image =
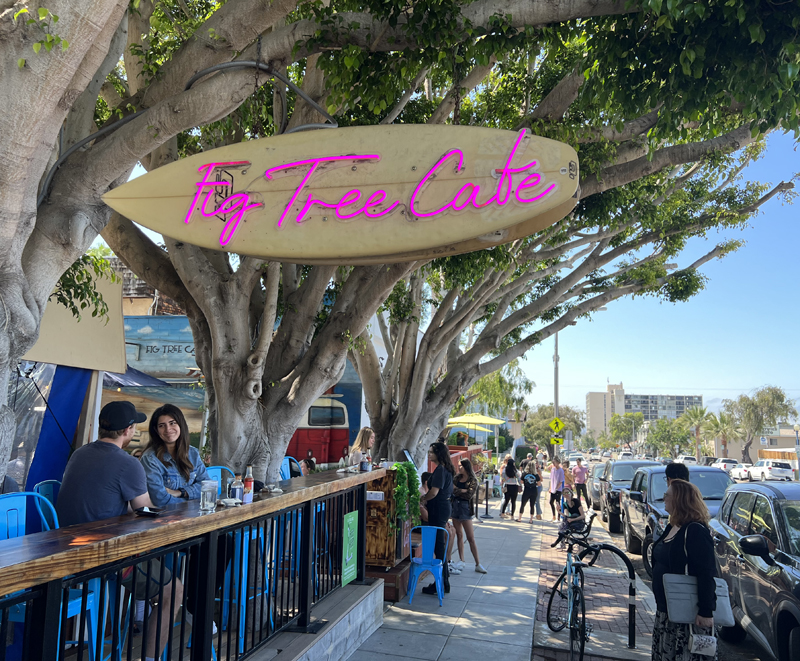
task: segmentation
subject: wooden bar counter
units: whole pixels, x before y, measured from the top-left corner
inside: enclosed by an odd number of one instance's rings
[[[158,518],[140,517],[132,514],[25,536],[0,542],[0,596],[118,561],[165,546],[203,535],[211,531],[239,524],[345,490],[384,476],[385,469],[364,473],[346,473],[324,472],[277,483],[284,494],[259,494],[252,504],[231,508],[218,507],[215,512],[199,512],[199,499],[172,506]]]

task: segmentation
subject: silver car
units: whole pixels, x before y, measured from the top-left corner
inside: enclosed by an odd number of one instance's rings
[[[602,475],[605,468],[605,463],[598,463],[590,467],[590,472],[587,478],[587,490],[591,503],[592,508],[597,511],[600,511],[601,498],[600,487],[600,478]]]

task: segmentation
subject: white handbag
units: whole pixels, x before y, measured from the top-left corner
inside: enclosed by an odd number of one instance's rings
[[[717,640],[715,636],[695,633],[694,629],[694,625],[690,625],[689,647],[692,654],[697,654],[705,656],[715,656],[717,651]]]
[[[669,620],[674,623],[694,624],[698,613],[698,595],[697,578],[688,574],[688,559],[684,574],[664,574],[663,583],[667,605]],[[728,627],[734,626],[735,622],[731,607],[727,583],[722,579],[715,577],[716,607],[713,613],[714,622],[718,625]],[[688,528],[684,535],[684,552],[687,559],[686,540],[688,533]]]

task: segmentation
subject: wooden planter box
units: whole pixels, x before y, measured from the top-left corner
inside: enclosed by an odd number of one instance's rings
[[[384,601],[399,602],[406,596],[410,569],[410,559],[405,559],[395,566],[391,568],[367,566],[366,571],[367,578],[381,578],[384,582]]]
[[[397,470],[387,470],[385,476],[371,481],[367,484],[368,492],[383,493],[383,500],[367,500],[366,535],[366,565],[374,567],[391,568],[410,556],[409,534],[411,526],[407,520],[400,525],[396,518],[396,508],[393,495],[397,482]],[[392,521],[396,522],[394,528],[390,525]]]

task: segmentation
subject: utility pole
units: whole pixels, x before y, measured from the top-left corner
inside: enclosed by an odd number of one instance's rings
[[[558,333],[556,331],[555,336],[554,372],[554,416],[556,419],[559,415],[559,365],[558,342]]]

